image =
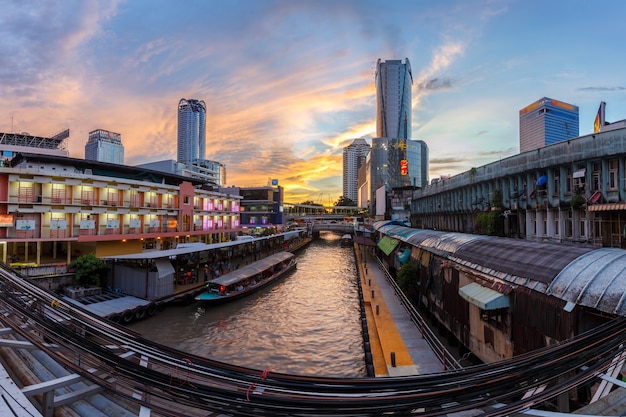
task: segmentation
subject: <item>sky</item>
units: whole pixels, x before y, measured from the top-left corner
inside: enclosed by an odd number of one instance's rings
[[[429,149],[429,179],[454,175],[519,153],[519,110],[545,96],[579,106],[580,135],[590,134],[601,100],[606,102],[606,121],[626,120],[626,57],[624,53],[626,2],[619,0],[437,0],[201,0],[173,1],[145,0],[0,0],[0,132],[25,132],[39,136],[51,136],[69,127],[68,151],[71,157],[82,158],[89,131],[103,129],[120,133],[125,150],[125,164],[131,165],[176,158],[177,106],[181,98],[204,100],[207,106],[207,159],[226,165],[226,186],[265,186],[274,178],[285,188],[285,202],[332,204],[342,195],[342,150],[356,138],[375,137],[375,68],[377,60],[410,59],[413,77],[412,139],[425,141]]]

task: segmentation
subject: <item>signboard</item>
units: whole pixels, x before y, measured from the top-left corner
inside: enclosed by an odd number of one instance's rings
[[[400,161],[400,171],[401,175],[405,176],[408,175],[408,161],[405,159],[404,159]]]
[[[66,230],[67,228],[67,221],[64,219],[51,219],[50,222],[50,229],[53,230]]]
[[[12,214],[0,214],[0,227],[12,227],[13,225],[14,218]]]
[[[137,228],[141,227],[141,223],[139,219],[130,219],[129,222],[129,227],[133,228]]]
[[[32,230],[35,228],[36,224],[35,220],[16,220],[16,229],[19,230]]]
[[[80,220],[80,229],[95,229],[95,220]]]

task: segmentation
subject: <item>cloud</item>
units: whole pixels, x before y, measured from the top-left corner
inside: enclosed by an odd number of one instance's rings
[[[427,90],[431,91],[444,90],[450,89],[452,86],[452,81],[449,79],[443,79],[435,78],[433,79],[425,80],[416,86],[418,91]]]
[[[589,86],[591,87],[582,87],[577,90],[582,91],[592,91],[590,92],[598,91],[602,92],[609,91],[622,91],[626,90],[626,87],[619,86],[609,87],[595,87]]]

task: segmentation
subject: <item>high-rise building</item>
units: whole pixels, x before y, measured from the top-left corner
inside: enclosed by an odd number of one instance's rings
[[[388,60],[383,62],[379,59],[377,63],[375,78],[377,99],[376,106],[376,121],[377,137],[411,139],[412,107],[412,76],[411,67],[407,57],[404,63],[400,60]]]
[[[573,105],[549,98],[543,97],[519,111],[520,152],[525,152],[541,148],[552,144],[579,136],[579,108]]]
[[[124,164],[124,147],[121,141],[121,134],[101,129],[97,129],[89,133],[88,141],[85,146],[85,159],[88,160],[119,164]]]
[[[206,106],[204,101],[199,100],[182,98],[179,102],[178,109],[178,127],[177,162],[187,162],[189,163],[205,159],[206,147]]]
[[[369,159],[370,167],[369,178],[365,179],[369,186],[370,211],[375,207],[376,191],[384,185],[386,191],[390,191],[394,188],[407,187],[423,187],[428,184],[428,147],[424,141],[384,138],[373,138]]]
[[[351,144],[343,148],[343,196],[348,199],[352,200],[353,202],[358,203],[358,170],[364,163],[366,157],[370,150],[370,146],[362,137],[354,140]]]

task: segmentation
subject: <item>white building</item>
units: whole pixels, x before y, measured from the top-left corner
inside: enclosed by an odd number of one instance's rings
[[[355,139],[349,146],[343,148],[343,196],[351,200],[356,203],[358,202],[358,173],[359,169],[365,162],[366,157],[370,150],[370,145],[362,138]]]

